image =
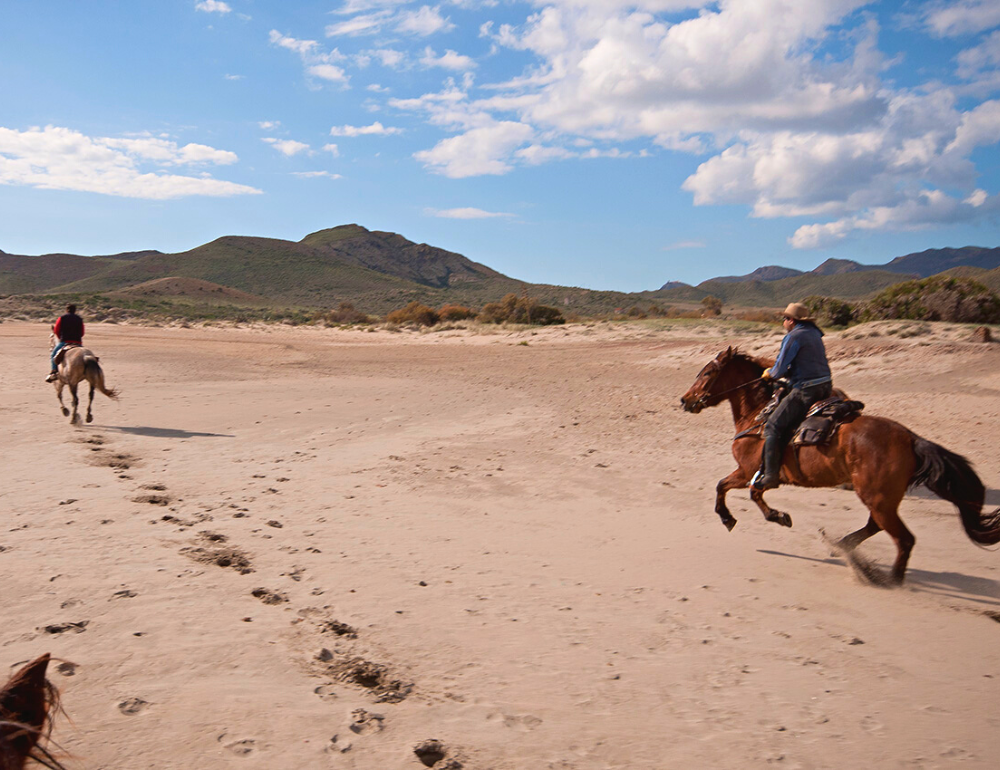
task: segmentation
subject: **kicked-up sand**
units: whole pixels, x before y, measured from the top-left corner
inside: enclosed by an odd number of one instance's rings
[[[0,372],[3,482],[0,486],[1,664],[8,667],[48,651],[61,660],[50,668],[66,709],[53,733],[68,767],[110,770],[312,769],[571,770],[698,768],[993,768],[1000,752],[1000,555],[969,542],[952,505],[917,489],[900,510],[917,541],[903,589],[864,586],[823,541],[863,526],[868,514],[851,491],[784,488],[768,493],[771,504],[793,516],[792,530],[766,523],[743,491],[728,495],[738,526],[729,534],[713,511],[716,482],[733,469],[729,407],[686,415],[678,400],[704,364],[728,344],[773,356],[781,335],[747,335],[725,326],[596,325],[484,334],[458,330],[427,334],[283,328],[221,329],[89,325],[87,339],[122,400],[95,397],[93,424],[71,427],[46,383],[47,328],[42,324],[0,323]],[[884,325],[827,335],[837,385],[879,413],[971,459],[987,488],[988,507],[1000,506],[1000,345],[966,342],[970,328]],[[896,550],[882,533],[860,547],[863,557],[885,570]]]

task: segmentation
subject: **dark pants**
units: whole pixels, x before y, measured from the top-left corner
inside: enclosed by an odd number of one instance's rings
[[[832,392],[832,382],[827,382],[804,388],[798,387],[793,388],[779,404],[767,421],[764,428],[764,439],[776,439],[781,442],[782,446],[787,443],[797,426],[802,422],[811,406],[819,401],[830,397]]]

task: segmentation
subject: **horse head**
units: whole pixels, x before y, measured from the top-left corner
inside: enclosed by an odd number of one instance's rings
[[[702,368],[693,384],[681,398],[682,407],[685,411],[697,414],[703,409],[717,405],[731,392],[758,381],[764,367],[758,360],[742,353],[730,346]]]

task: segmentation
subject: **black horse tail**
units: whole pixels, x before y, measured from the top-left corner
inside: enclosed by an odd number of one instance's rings
[[[98,362],[97,357],[89,356],[85,359],[84,367],[85,375],[88,380],[94,387],[112,400],[119,400],[120,391],[115,388],[106,388],[103,371]]]
[[[1000,542],[1000,508],[990,513],[982,511],[985,500],[985,487],[967,459],[919,436],[914,436],[914,452],[920,464],[909,481],[911,486],[923,485],[938,496],[953,503],[959,510],[963,526],[969,538],[979,545],[993,545]]]

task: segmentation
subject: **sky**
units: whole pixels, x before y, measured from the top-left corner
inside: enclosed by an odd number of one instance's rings
[[[436,3],[401,0],[153,0],[68,2],[0,0],[0,250],[18,254],[110,254],[137,250],[184,251],[228,234],[299,240],[314,231],[352,222],[456,252],[520,280],[636,292],[677,280],[691,283],[775,264],[809,271],[830,257],[874,264],[928,248],[1000,245],[1000,1],[984,0],[864,2],[860,0],[453,0]]]

